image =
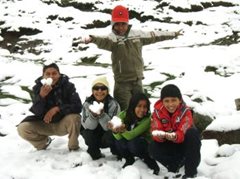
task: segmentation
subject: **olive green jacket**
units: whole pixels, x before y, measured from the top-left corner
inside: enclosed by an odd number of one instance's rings
[[[144,68],[144,64],[142,56],[142,46],[165,40],[172,39],[177,37],[175,32],[167,32],[159,31],[145,32],[138,30],[131,30],[131,26],[129,26],[129,30],[125,36],[118,36],[114,34],[114,32],[110,33],[107,37],[92,36],[92,42],[96,44],[98,48],[107,50],[112,52],[111,56],[112,64],[112,68],[114,75],[115,81],[118,82],[136,81],[138,79],[144,79],[143,72]]]
[[[150,132],[150,116],[146,117],[145,117],[138,121],[134,128],[129,131],[128,130],[122,133],[117,133],[113,134],[116,139],[119,140],[123,138],[125,138],[127,140],[131,140],[139,136],[143,136],[147,140],[149,141],[151,139]],[[122,121],[124,123],[125,123],[126,117],[126,111],[123,111],[119,113],[118,116]]]

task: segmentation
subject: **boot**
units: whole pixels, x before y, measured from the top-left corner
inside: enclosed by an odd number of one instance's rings
[[[160,171],[160,169],[156,161],[148,156],[143,159],[143,160],[146,165],[151,169],[153,170],[153,174],[158,175]]]
[[[53,140],[50,136],[49,138],[48,136],[47,141],[44,147],[40,149],[36,149],[39,150],[46,150],[47,148],[51,143],[54,139]]]
[[[100,149],[96,148],[92,149],[93,148],[88,148],[87,152],[89,153],[93,160],[97,160],[101,158],[104,158],[105,156],[105,155],[101,153]]]
[[[192,175],[185,175],[187,174],[183,175],[182,179],[193,178],[197,177],[197,175],[196,174]]]
[[[121,167],[124,168],[128,166],[133,164],[135,161],[134,157],[130,156],[125,158],[126,160],[125,164]]]

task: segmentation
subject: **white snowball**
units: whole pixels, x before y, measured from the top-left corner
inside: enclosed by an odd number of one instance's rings
[[[165,132],[160,130],[154,130],[153,132],[152,130],[152,135],[155,136],[161,136],[165,135]]]
[[[113,126],[113,128],[120,127],[122,124],[122,122],[120,118],[116,116],[114,116],[111,120],[110,122]]]
[[[47,78],[46,80],[46,84],[50,86],[51,85],[53,81],[52,78]]]
[[[45,79],[45,78],[41,80],[41,83],[44,85],[49,85],[50,86],[51,85],[53,81],[52,78],[49,78]]]
[[[98,103],[99,102],[94,101],[92,105],[89,106],[89,108],[93,113],[100,114],[102,109],[103,109],[104,105],[102,102]]]
[[[174,132],[168,133],[170,132],[166,132],[166,136],[167,135],[171,138],[175,138],[176,137],[176,133]]]

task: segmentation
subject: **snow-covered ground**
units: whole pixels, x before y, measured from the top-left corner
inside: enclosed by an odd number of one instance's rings
[[[46,151],[37,151],[28,143],[19,137],[16,130],[16,126],[25,116],[31,114],[28,110],[31,105],[29,93],[24,89],[33,87],[35,79],[42,74],[42,63],[56,62],[59,66],[61,72],[67,74],[75,84],[82,101],[91,94],[91,81],[98,75],[107,75],[112,90],[114,81],[111,66],[100,64],[111,64],[110,52],[98,49],[94,44],[86,45],[82,44],[77,47],[71,47],[74,38],[91,34],[106,35],[111,31],[111,26],[88,29],[84,28],[95,20],[106,22],[110,19],[110,14],[104,12],[120,4],[127,6],[131,10],[139,13],[143,16],[151,16],[155,18],[141,23],[136,17],[130,20],[133,28],[145,30],[163,30],[176,31],[182,29],[185,34],[177,39],[160,42],[144,47],[143,53],[146,69],[144,73],[145,77],[143,82],[151,97],[152,106],[159,97],[161,87],[169,83],[173,83],[179,86],[188,105],[192,107],[197,111],[215,118],[212,124],[207,128],[222,131],[227,131],[240,128],[240,112],[236,110],[234,100],[240,97],[240,87],[237,83],[240,79],[240,57],[239,53],[240,43],[228,45],[213,45],[212,42],[223,37],[230,36],[235,32],[240,33],[240,2],[236,0],[224,0],[235,5],[229,7],[215,6],[196,12],[175,12],[169,6],[191,9],[191,5],[201,5],[201,3],[218,2],[217,0],[192,0],[184,1],[164,0],[160,2],[149,0],[136,2],[127,0],[114,1],[110,0],[94,1],[80,1],[83,3],[92,2],[97,10],[87,11],[81,11],[72,7],[61,7],[56,4],[47,4],[48,0],[28,0],[15,1],[1,0],[0,5],[0,43],[4,41],[3,32],[8,31],[20,31],[20,27],[37,29],[43,32],[33,35],[25,35],[21,37],[23,42],[40,39],[44,41],[44,45],[37,46],[35,50],[40,51],[38,55],[31,53],[26,49],[20,53],[11,53],[4,48],[0,48],[0,96],[7,95],[0,98],[0,134],[8,134],[4,137],[0,137],[0,179],[34,179],[41,178],[53,179],[86,177],[90,179],[98,178],[137,179],[143,178],[154,179],[172,175],[159,163],[161,169],[160,176],[154,176],[144,163],[138,159],[133,165],[122,170],[123,161],[116,161],[107,148],[102,151],[107,157],[93,162],[86,151],[87,147],[84,142],[83,138],[79,136],[81,150],[77,152],[68,152],[67,147],[67,136],[63,137],[54,136],[54,140]],[[198,178],[225,179],[235,179],[240,178],[239,166],[240,162],[240,144],[219,146],[216,140],[202,140],[202,159],[198,169]],[[91,57],[98,56],[96,63],[101,65],[85,65],[81,64],[83,57]],[[166,74],[176,77],[152,89],[149,84],[160,81],[164,81],[168,78]],[[160,22],[153,19],[162,19],[171,18],[171,23]],[[206,67],[213,67],[217,69],[216,73],[205,71]],[[171,5],[160,8],[155,8],[163,2]],[[204,102],[198,103],[193,101],[198,97]],[[50,20],[49,16],[57,15],[56,20]],[[60,20],[69,17],[73,18],[69,21]],[[89,47],[85,50],[78,50],[82,48]]]

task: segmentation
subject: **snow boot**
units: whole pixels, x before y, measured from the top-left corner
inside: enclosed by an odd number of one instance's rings
[[[148,156],[146,157],[144,157],[143,161],[149,168],[153,170],[153,174],[158,175],[160,171],[160,169],[156,161]]]
[[[130,156],[125,158],[126,160],[125,164],[121,167],[124,168],[128,166],[133,164],[135,161],[134,157]]]

